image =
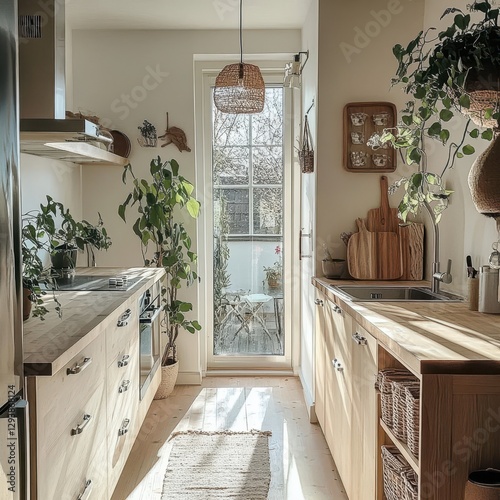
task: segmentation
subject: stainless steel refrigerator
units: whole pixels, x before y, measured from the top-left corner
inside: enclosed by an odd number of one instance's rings
[[[26,499],[28,495],[28,465],[27,406],[24,383],[23,370],[21,293],[22,289],[21,264],[19,160],[18,74],[17,0],[0,0],[0,500]]]

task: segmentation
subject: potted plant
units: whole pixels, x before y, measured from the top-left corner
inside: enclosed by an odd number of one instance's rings
[[[368,144],[375,148],[387,143],[404,152],[401,157],[408,165],[417,164],[418,170],[409,177],[402,179],[392,187],[391,192],[404,185],[405,193],[398,209],[403,221],[411,213],[416,214],[423,205],[432,210],[432,215],[438,222],[452,192],[445,189],[442,177],[447,170],[453,167],[457,159],[474,154],[476,149],[469,143],[470,139],[481,138],[490,141],[493,137],[493,127],[497,128],[499,115],[498,94],[488,101],[479,93],[481,88],[493,88],[498,90],[498,79],[500,75],[500,29],[498,25],[499,9],[493,9],[489,1],[473,2],[469,8],[470,12],[481,16],[477,22],[472,22],[471,15],[454,8],[447,9],[442,17],[453,15],[453,20],[447,28],[436,34],[434,28],[421,32],[404,47],[398,43],[392,50],[398,62],[396,77],[392,81],[393,85],[402,84],[405,92],[413,98],[404,109],[399,126],[371,137]],[[430,138],[449,148],[447,162],[435,173],[428,172],[424,142]],[[457,111],[468,118],[458,141],[452,140],[448,124]],[[481,132],[478,128],[471,126],[471,121],[486,129]]]
[[[322,260],[322,267],[323,275],[327,278],[340,278],[343,274],[345,270],[346,262],[344,259],[334,259],[331,253],[326,244],[323,245],[324,256]]]
[[[200,322],[186,318],[186,314],[192,310],[192,303],[181,300],[177,293],[184,285],[190,286],[199,278],[193,268],[197,260],[197,255],[191,250],[192,240],[182,221],[183,213],[197,219],[200,209],[200,204],[192,195],[194,188],[193,184],[179,174],[179,165],[175,159],[163,162],[159,156],[150,162],[149,179],[138,179],[134,174],[130,164],[125,166],[122,179],[126,184],[127,175],[131,175],[133,180],[133,188],[118,211],[121,218],[126,222],[126,211],[128,207],[136,206],[139,213],[133,225],[133,230],[140,240],[143,259],[146,266],[164,267],[167,277],[167,285],[162,287],[161,299],[164,316],[162,323],[167,339],[161,362],[162,368],[162,381],[155,398],[160,399],[168,396],[173,389],[178,371],[178,362],[176,342],[181,329],[193,334],[201,329]],[[153,251],[152,256],[146,255],[151,245]]]
[[[111,246],[111,241],[104,226],[103,221],[99,212],[97,225],[93,225],[85,220],[80,222],[75,220],[68,209],[66,209],[62,203],[54,201],[51,197],[47,195],[47,205],[40,204],[40,210],[36,215],[38,227],[43,230],[49,239],[52,268],[60,273],[71,271],[76,267],[78,250],[87,251],[88,265],[95,265],[95,257],[94,250],[107,249]],[[60,227],[56,227],[55,219],[61,219]]]
[[[264,266],[263,268],[265,276],[265,281],[270,289],[277,289],[281,287],[282,270],[283,270],[281,255],[281,248],[279,245],[275,247],[275,254],[278,256],[276,261],[274,262],[272,266]]]
[[[139,144],[143,147],[156,147],[157,143],[157,132],[155,126],[148,121],[144,119],[143,125],[138,127],[139,131],[140,129],[141,136],[138,140]]]
[[[99,223],[95,226],[84,220],[80,222],[75,221],[69,211],[60,203],[47,196],[47,204],[40,204],[40,210],[33,210],[23,214],[22,219],[23,284],[25,291],[25,319],[30,316],[28,310],[33,303],[33,316],[42,319],[48,311],[44,304],[43,297],[47,293],[46,289],[53,291],[57,289],[57,282],[56,278],[61,276],[61,269],[75,269],[77,249],[87,249],[88,254],[92,256],[95,264],[94,249],[108,249],[111,242],[99,213]],[[50,256],[52,268],[45,268],[43,262],[43,253]],[[54,293],[57,313],[61,316],[60,305]],[[55,226],[59,218],[61,222],[60,227]]]

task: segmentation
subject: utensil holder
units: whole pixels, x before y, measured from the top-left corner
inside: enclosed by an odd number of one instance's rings
[[[469,305],[469,310],[474,311],[478,311],[479,299],[479,278],[467,278],[468,297]]]

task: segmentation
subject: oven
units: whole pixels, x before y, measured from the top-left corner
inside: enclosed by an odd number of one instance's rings
[[[140,387],[140,399],[142,400],[151,381],[160,365],[160,358],[161,340],[160,331],[161,313],[160,282],[158,282],[142,294],[139,300],[139,345]]]

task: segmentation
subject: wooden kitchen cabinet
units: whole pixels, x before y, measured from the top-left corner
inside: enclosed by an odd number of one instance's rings
[[[107,451],[105,445],[107,416],[105,382],[105,340],[103,336],[99,336],[72,359],[52,377],[28,377],[28,396],[30,400],[31,440],[31,498],[41,500],[73,500],[84,491],[87,483],[95,498],[107,498],[107,478],[105,473],[107,462]]]
[[[319,308],[318,314],[316,348],[316,406],[320,400],[320,408],[318,419],[349,498],[359,500],[373,500],[376,487],[377,407],[374,387],[377,369],[377,344],[374,338],[352,320],[349,315],[324,295],[318,292]]]

